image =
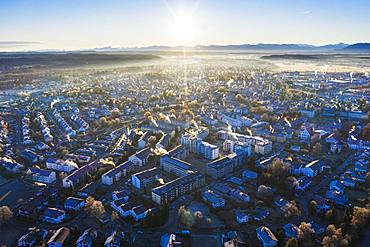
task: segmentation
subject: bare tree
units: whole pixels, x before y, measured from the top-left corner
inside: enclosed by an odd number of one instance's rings
[[[85,205],[86,209],[90,208],[95,200],[92,196],[88,196],[86,200],[86,201]]]
[[[284,183],[281,182],[286,180],[289,175],[289,168],[281,159],[277,158],[275,158],[272,163],[268,168],[266,172],[265,174],[264,172],[265,179],[269,181],[277,187],[283,188],[285,189]]]
[[[300,230],[298,234],[299,246],[313,246],[315,245],[315,241],[314,240],[313,235],[315,231],[313,230],[311,225],[310,223],[302,222],[301,223],[298,228]]]
[[[202,212],[198,211],[197,210],[194,214],[195,218],[195,223],[199,223],[203,218],[203,216]]]
[[[296,178],[292,176],[290,176],[286,179],[285,184],[286,182],[286,188],[290,190],[294,190],[298,185],[298,182]]]
[[[11,210],[10,210],[8,206],[1,206],[0,209],[0,225],[7,223],[13,216],[13,214]]]
[[[311,214],[313,214],[314,213],[316,209],[317,203],[315,200],[311,200],[309,203],[308,208]]]
[[[120,116],[120,110],[117,108],[116,108],[112,110],[111,114],[112,118],[116,118]]]
[[[361,228],[365,226],[369,223],[370,217],[370,209],[368,208],[364,208],[355,206],[353,210],[353,215],[351,221],[351,225],[357,229]]]
[[[111,215],[112,222],[113,221],[114,221],[118,219],[119,219],[119,214],[118,216],[117,212],[113,211]]]
[[[200,214],[202,213],[198,212],[193,213],[189,210],[187,209],[183,206],[182,205],[179,209],[178,213],[179,213],[181,223],[186,226],[188,227],[192,227],[195,223],[198,218],[199,221],[199,219],[202,215]],[[201,213],[199,214],[197,213]]]
[[[144,117],[148,119],[149,116],[151,116],[151,112],[150,111],[146,111],[144,114]]]
[[[90,208],[90,214],[96,217],[96,218],[100,218],[104,215],[105,211],[105,209],[101,201],[97,201],[95,200]]]
[[[291,238],[286,242],[285,247],[298,247],[298,242],[295,238]]]
[[[320,154],[322,149],[322,147],[320,143],[316,143],[313,147],[313,152],[316,154]]]
[[[344,236],[341,228],[337,228],[333,225],[332,224],[327,227],[326,236],[324,237],[322,242],[324,247],[338,246],[343,247],[349,246],[349,237],[348,235]]]
[[[154,147],[155,143],[156,145],[157,138],[155,136],[151,136],[148,138],[148,142],[150,146]]]
[[[105,209],[101,201],[98,201],[93,198],[94,197],[89,196],[86,200],[85,207],[86,212],[90,213],[89,214],[98,218],[101,218],[105,212]]]
[[[297,205],[295,201],[291,201],[287,206],[285,210],[285,214],[283,215],[286,217],[290,217],[297,216],[301,215],[301,212]]]

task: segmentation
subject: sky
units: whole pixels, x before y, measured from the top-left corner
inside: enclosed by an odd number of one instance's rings
[[[105,0],[0,0],[0,51],[55,49],[73,50],[103,47],[139,47],[155,45],[185,45],[283,43],[302,43],[318,45],[343,42],[347,43],[370,42],[370,1],[362,0],[224,0]]]

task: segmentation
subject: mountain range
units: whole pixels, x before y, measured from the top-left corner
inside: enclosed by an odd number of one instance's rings
[[[135,50],[142,51],[149,50],[172,51],[185,49],[195,51],[261,51],[316,51],[325,52],[323,51],[332,52],[349,52],[370,53],[370,43],[363,43],[347,44],[343,43],[322,45],[321,46],[306,44],[272,44],[260,43],[258,44],[252,44],[230,45],[208,45],[186,46],[151,46],[143,47],[125,48],[105,47],[99,48],[95,48],[94,51],[120,51],[127,50],[125,51]]]

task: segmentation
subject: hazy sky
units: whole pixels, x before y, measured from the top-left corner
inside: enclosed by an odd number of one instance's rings
[[[110,46],[115,47],[126,47],[156,45],[174,45],[266,43],[298,43],[321,44],[344,42],[351,43],[370,41],[370,0],[351,1],[347,0],[242,0],[213,0],[185,1],[157,0],[39,0],[0,0],[0,50],[74,49]]]

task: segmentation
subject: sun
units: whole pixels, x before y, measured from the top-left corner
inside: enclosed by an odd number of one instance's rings
[[[184,12],[182,12],[175,15],[174,18],[172,25],[172,31],[174,36],[177,40],[179,42],[183,44],[186,44],[191,41],[194,35],[195,31],[194,21],[193,16]]]

